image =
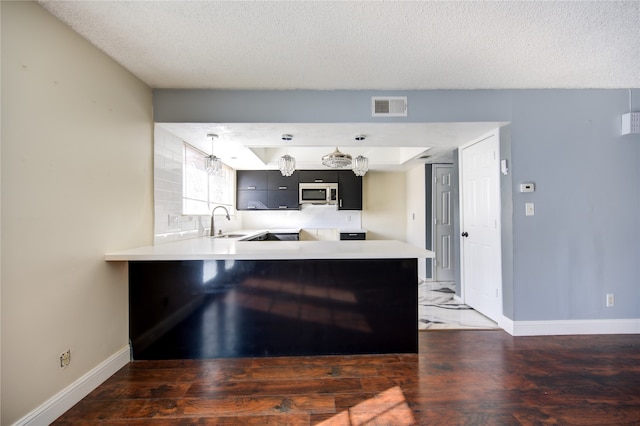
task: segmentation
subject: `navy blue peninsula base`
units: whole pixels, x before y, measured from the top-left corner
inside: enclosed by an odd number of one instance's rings
[[[199,260],[129,261],[129,298],[130,336],[134,359],[204,359],[208,358],[390,353],[417,353],[417,259],[387,259]]]

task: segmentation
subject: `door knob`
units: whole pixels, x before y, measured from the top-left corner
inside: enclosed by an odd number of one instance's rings
[[[464,232],[460,235],[463,237],[468,237],[469,233],[468,235],[468,232]]]

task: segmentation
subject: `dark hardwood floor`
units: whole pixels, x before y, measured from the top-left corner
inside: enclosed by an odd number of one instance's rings
[[[368,425],[596,425],[640,425],[640,335],[513,337],[502,331],[441,331],[419,333],[419,355],[378,355],[295,357],[131,362],[57,420],[56,425],[108,424],[127,425]]]

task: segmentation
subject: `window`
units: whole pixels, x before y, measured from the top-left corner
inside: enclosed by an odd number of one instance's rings
[[[235,191],[235,174],[232,168],[224,164],[220,175],[210,176],[205,170],[205,159],[206,155],[189,144],[185,143],[184,145],[183,204],[183,214],[190,215],[210,215],[212,210],[218,205],[222,205],[228,208],[231,214],[233,211],[234,199]]]

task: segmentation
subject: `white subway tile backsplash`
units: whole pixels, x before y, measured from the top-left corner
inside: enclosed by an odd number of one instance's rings
[[[182,165],[183,141],[179,138],[158,126],[155,126],[154,145],[154,205],[155,209],[154,224],[155,233],[154,243],[158,244],[193,237],[198,235],[198,220],[191,216],[182,215]]]
[[[180,173],[176,173],[175,171],[166,169],[161,169],[155,168],[154,171],[155,175],[155,179],[160,179],[160,180],[176,182],[178,181],[182,182],[182,174]]]

